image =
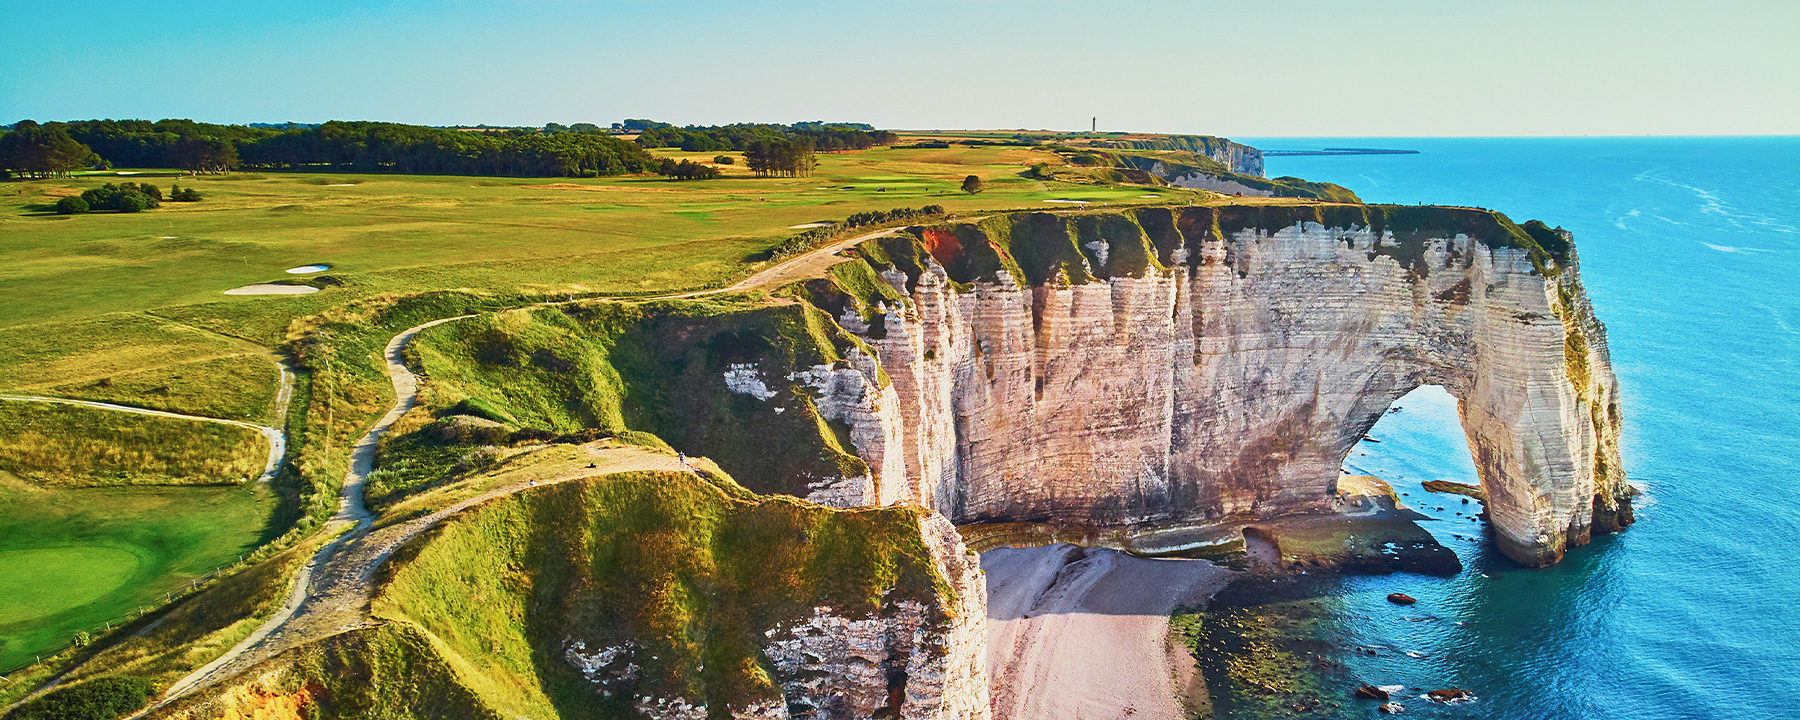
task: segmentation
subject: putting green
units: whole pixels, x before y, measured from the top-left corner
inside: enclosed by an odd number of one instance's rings
[[[140,608],[157,606],[201,576],[251,550],[269,534],[267,523],[276,502],[272,491],[263,486],[70,488],[16,491],[0,483],[0,675],[33,661],[34,655],[51,653],[67,645],[78,632],[98,632],[127,619]]]
[[[0,575],[0,625],[44,617],[92,602],[121,587],[137,573],[141,563],[137,554],[115,547],[93,546],[66,547],[0,551],[0,566],[8,569]]]

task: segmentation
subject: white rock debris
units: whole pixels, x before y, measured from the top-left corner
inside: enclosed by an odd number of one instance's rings
[[[727,388],[734,393],[749,395],[763,401],[773,398],[776,392],[767,387],[757,366],[751,363],[728,364],[724,376]]]

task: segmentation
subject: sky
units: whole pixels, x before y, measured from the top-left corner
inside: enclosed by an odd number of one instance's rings
[[[423,124],[534,125],[646,118],[681,124],[818,120],[864,122],[891,129],[1086,129],[1094,117],[1102,130],[1256,136],[1464,136],[1800,134],[1800,0],[1631,0],[1483,1],[1149,0],[936,0],[807,2],[648,0],[627,3],[568,0],[216,2],[3,2],[0,31],[0,121],[183,117],[221,123],[346,120],[379,120]]]

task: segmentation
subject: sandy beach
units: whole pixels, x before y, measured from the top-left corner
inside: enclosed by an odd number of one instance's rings
[[[1190,655],[1168,644],[1168,614],[1178,606],[1199,604],[1227,583],[1232,571],[1199,560],[1147,559],[1111,550],[1087,549],[1061,543],[1044,547],[990,550],[982,555],[982,566],[989,576],[989,676],[995,720],[1020,720],[1040,718],[1104,718],[1179,719],[1184,717],[1181,695],[1194,672]]]

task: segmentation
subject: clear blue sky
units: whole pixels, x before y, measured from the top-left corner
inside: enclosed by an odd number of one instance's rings
[[[1102,129],[1256,136],[1345,135],[1800,134],[1800,0],[1635,0],[1328,2],[1309,0],[1168,1],[932,0],[875,3],[835,2],[493,0],[461,2],[6,1],[0,8],[0,120],[187,117],[215,123],[367,119],[429,124],[609,123],[629,116],[705,124],[745,121],[847,120],[894,128],[1085,128],[1097,114]]]

